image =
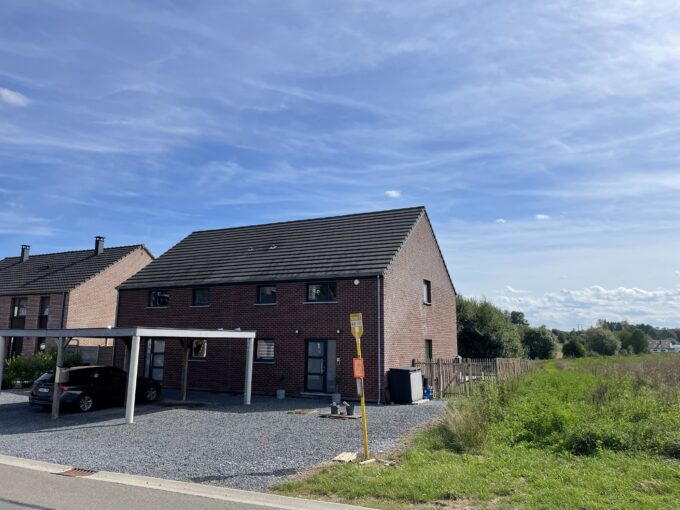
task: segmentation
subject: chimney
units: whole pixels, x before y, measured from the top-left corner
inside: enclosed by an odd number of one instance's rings
[[[20,262],[26,262],[29,258],[30,245],[22,245],[21,247],[21,251]]]
[[[96,236],[95,239],[95,245],[94,254],[96,255],[100,255],[103,253],[104,249],[104,242],[105,238],[101,236]]]

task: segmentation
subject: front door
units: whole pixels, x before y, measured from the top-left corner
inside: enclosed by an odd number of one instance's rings
[[[305,391],[312,392],[327,392],[327,380],[326,376],[327,370],[327,340],[307,340],[306,345],[306,366]]]
[[[148,339],[147,344],[145,362],[145,367],[144,376],[152,379],[160,383],[164,382],[163,381],[165,346],[165,340],[156,340]]]

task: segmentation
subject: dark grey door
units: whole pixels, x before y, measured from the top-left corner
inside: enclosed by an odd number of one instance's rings
[[[144,376],[152,379],[160,383],[163,383],[163,378],[165,354],[165,340],[153,340],[149,339],[147,342],[147,346],[145,364],[145,371]]]
[[[327,362],[327,340],[306,340],[306,366],[305,391],[312,392],[327,392],[326,380]]]

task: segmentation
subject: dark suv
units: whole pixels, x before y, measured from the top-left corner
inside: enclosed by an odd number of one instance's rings
[[[120,369],[114,367],[100,366],[85,366],[83,367],[74,367],[68,370],[68,382],[62,383],[60,401],[62,405],[72,407],[81,412],[89,412],[94,406],[107,405],[120,405],[125,403],[127,380],[127,373]],[[33,384],[29,399],[30,405],[36,405],[51,406],[54,386],[54,371],[49,371],[40,376]],[[161,387],[159,383],[151,379],[142,377],[137,379],[137,398],[146,402],[156,401],[160,395]]]

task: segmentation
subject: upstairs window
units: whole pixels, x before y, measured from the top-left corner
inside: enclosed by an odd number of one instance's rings
[[[274,363],[274,340],[266,339],[256,339],[256,346],[255,361],[257,362]]]
[[[148,306],[154,308],[159,308],[168,307],[169,303],[169,291],[165,290],[154,290],[149,292]]]
[[[319,283],[307,284],[307,302],[335,302],[337,297],[336,288],[336,282],[326,282],[324,283]]]
[[[277,302],[276,286],[270,285],[262,285],[257,287],[257,304],[276,304]]]
[[[40,300],[40,316],[44,317],[49,315],[50,300],[50,296],[42,296]]]
[[[192,306],[209,306],[210,297],[209,288],[194,288],[193,291],[192,302]]]
[[[423,280],[423,302],[426,304],[431,304],[431,282],[428,280]]]
[[[27,298],[14,298],[13,302],[12,317],[17,318],[25,317],[27,312]]]
[[[203,339],[197,339],[193,340],[190,354],[190,359],[205,359],[207,354],[207,340]]]

